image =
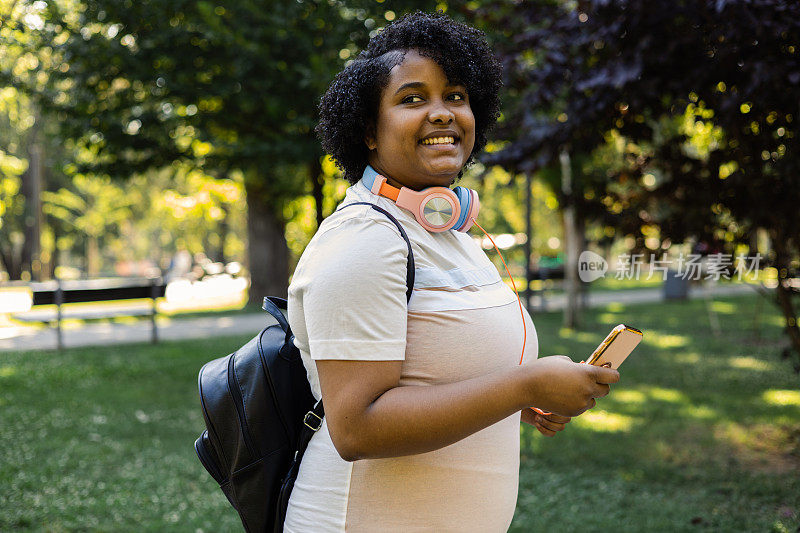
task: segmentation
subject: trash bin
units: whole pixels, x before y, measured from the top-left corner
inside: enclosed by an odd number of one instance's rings
[[[672,270],[667,270],[663,288],[663,294],[665,299],[687,299],[689,294],[690,280],[676,271]]]

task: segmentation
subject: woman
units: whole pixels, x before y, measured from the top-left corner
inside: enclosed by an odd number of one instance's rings
[[[289,290],[289,317],[315,396],[325,398],[325,422],[306,449],[285,520],[285,531],[506,531],[513,517],[518,488],[520,418],[550,436],[608,392],[608,384],[618,380],[617,371],[578,364],[561,355],[536,359],[538,347],[534,326],[526,312],[527,340],[525,364],[518,365],[524,332],[518,302],[481,249],[462,231],[428,231],[412,213],[373,191],[383,178],[392,190],[450,186],[486,142],[486,133],[497,117],[500,69],[481,33],[439,14],[416,13],[400,19],[372,38],[366,50],[338,75],[321,100],[319,132],[323,144],[352,184],[343,203],[370,202],[388,211],[400,221],[412,243],[416,278],[412,298],[406,303],[407,245],[387,217],[362,204],[339,210],[325,220],[300,259]],[[540,415],[527,408],[534,405],[557,414]]]

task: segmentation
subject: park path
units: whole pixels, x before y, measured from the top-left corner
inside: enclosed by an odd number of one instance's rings
[[[158,337],[162,341],[256,334],[267,324],[268,315],[264,313],[248,313],[223,316],[192,318],[179,318],[157,317]],[[151,338],[150,320],[143,319],[132,323],[92,323],[78,324],[71,328],[62,330],[64,346],[71,347],[100,346],[114,344],[148,342]],[[0,351],[11,351],[55,349],[57,342],[55,329],[24,326],[0,327]],[[586,307],[598,307],[613,303],[627,304],[650,303],[663,300],[663,290],[658,288],[599,291],[587,293]],[[694,288],[690,292],[689,298],[698,298],[724,296],[754,292],[752,287],[741,285],[727,286],[710,286]],[[535,312],[560,310],[565,307],[566,297],[562,294],[548,294],[543,307],[540,299],[535,296],[531,298],[531,309],[535,317]]]

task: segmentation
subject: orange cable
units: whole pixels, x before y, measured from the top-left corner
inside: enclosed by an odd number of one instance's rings
[[[524,337],[523,336],[522,352],[519,363],[521,365],[523,360],[526,342],[526,334],[527,336],[526,326],[523,309],[520,298],[513,279],[507,266],[502,254],[492,238],[473,217],[472,222],[483,231],[492,243],[498,253],[511,281],[513,288],[518,300],[523,327]]]

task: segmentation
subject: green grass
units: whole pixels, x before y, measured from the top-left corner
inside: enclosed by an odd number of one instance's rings
[[[594,281],[588,285],[588,290],[593,291],[618,290],[653,288],[661,288],[664,283],[663,277],[657,273],[652,276],[648,276],[647,272],[643,272],[639,279],[616,279],[616,272],[607,272],[605,276]]]
[[[535,314],[542,355],[560,352],[582,360],[616,323],[628,322],[645,330],[645,341],[622,367],[622,380],[592,411],[576,419],[558,436],[548,439],[527,428],[523,429],[519,500],[511,531],[797,531],[800,521],[800,380],[777,355],[783,343],[779,316],[769,304],[764,305],[757,342],[753,330],[754,296],[720,299],[713,304],[724,330],[720,339],[711,335],[705,301],[612,307],[591,311],[581,332],[561,329],[559,313]],[[0,531],[239,531],[238,517],[197,460],[191,444],[204,427],[196,391],[196,374],[203,362],[225,354],[248,339],[243,337],[207,340],[53,351],[0,353]]]
[[[523,450],[518,508],[511,531],[601,531],[611,529],[625,531],[797,531],[800,521],[800,379],[778,355],[782,342],[779,314],[766,303],[757,340],[753,326],[755,296],[720,299],[713,304],[724,333],[717,339],[712,334],[704,301],[623,307],[613,305],[589,315],[584,329],[578,333],[559,328],[559,315],[535,316],[542,354],[563,353],[582,360],[614,325],[625,321],[644,330],[646,339],[621,368],[621,380],[595,409],[574,420],[564,432],[552,438],[541,437],[527,428],[523,431]]]
[[[649,277],[645,273],[638,279],[615,279],[615,272],[608,272],[606,276],[598,279],[586,285],[586,290],[590,292],[600,291],[623,290],[650,289],[659,289],[663,287],[664,281],[660,275],[656,275]],[[544,289],[548,294],[559,294],[564,292],[563,286],[565,281],[558,279],[543,280],[533,280],[531,285],[533,290],[540,290]],[[521,292],[525,289],[527,282],[524,277],[515,276],[514,281],[517,289]],[[504,274],[500,277],[510,285],[507,276],[501,265],[500,272]]]
[[[0,530],[69,531],[235,531],[240,526],[236,514],[230,511],[227,501],[197,460],[192,443],[204,427],[196,389],[196,374],[204,361],[227,354],[248,339],[243,337],[221,339],[66,350],[62,353],[38,351],[0,354],[0,477]]]
[[[171,312],[159,313],[159,316],[165,316],[182,319],[187,318],[195,318],[238,315],[238,314],[259,313],[263,313],[262,304],[255,301],[255,303],[246,303],[243,305],[237,305],[225,308],[214,308],[193,310],[183,310]]]

